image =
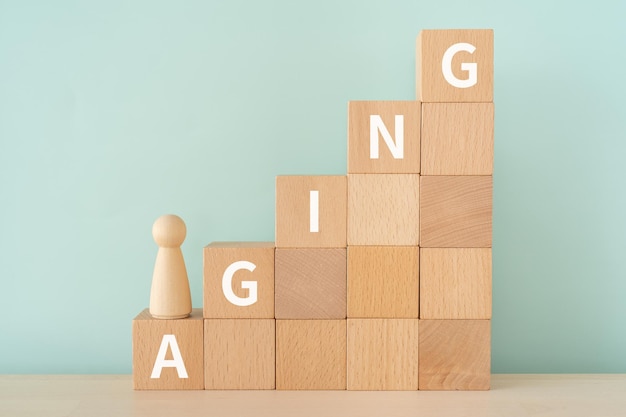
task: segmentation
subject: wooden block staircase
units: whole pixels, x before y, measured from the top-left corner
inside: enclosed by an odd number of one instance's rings
[[[133,320],[133,380],[135,389],[422,390],[485,390],[490,388],[490,328],[492,296],[492,190],[494,126],[493,83],[493,30],[423,30],[417,39],[417,101],[355,101],[348,103],[348,159],[346,176],[280,176],[276,178],[276,229],[275,242],[214,242],[204,248],[204,309],[194,309],[187,318],[177,319],[181,309],[172,307],[171,299],[187,300],[184,285],[162,283],[168,273],[186,276],[179,247],[184,237],[184,222],[170,219],[172,239],[160,230],[157,262],[159,285],[153,288],[150,311],[144,310]],[[190,306],[181,308],[189,314]]]

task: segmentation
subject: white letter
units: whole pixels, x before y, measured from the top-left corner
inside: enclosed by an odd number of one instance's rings
[[[188,378],[188,376],[181,353],[178,346],[175,335],[169,334],[163,335],[163,337],[151,375],[151,379],[158,379],[161,375],[162,368],[167,367],[175,367],[179,378]],[[172,353],[173,360],[166,360],[165,358],[167,351],[168,345],[170,346]]]
[[[247,298],[238,297],[232,290],[232,280],[233,276],[236,271],[244,269],[251,272],[255,270],[256,265],[248,261],[236,261],[227,267],[223,275],[222,284],[223,293],[228,301],[237,306],[249,306],[257,302],[257,281],[242,281],[241,285],[243,289],[249,289],[249,294]]]
[[[311,190],[310,193],[310,232],[315,233],[319,232],[319,191],[315,190]]]
[[[379,159],[379,151],[378,132],[380,132],[394,159],[403,159],[403,115],[395,115],[395,130],[396,140],[395,144],[390,134],[379,115],[370,115],[370,159]]]
[[[442,61],[442,69],[444,77],[448,83],[457,88],[468,88],[474,86],[477,82],[477,63],[461,63],[461,69],[468,72],[468,79],[463,80],[456,78],[452,71],[452,60],[455,54],[460,51],[465,51],[471,54],[475,51],[476,47],[468,43],[458,43],[449,47],[444,54]]]

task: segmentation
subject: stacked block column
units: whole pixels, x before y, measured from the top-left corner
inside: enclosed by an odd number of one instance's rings
[[[348,277],[347,390],[418,390],[419,252],[419,210],[420,130],[421,103],[417,101],[366,101],[348,103]]]
[[[458,390],[489,389],[490,359],[492,198],[494,108],[492,100],[493,84],[493,33],[489,30],[423,30],[417,40],[417,95],[422,105],[420,204],[420,279],[419,388],[423,390],[442,389]]]
[[[214,242],[204,248],[204,309],[204,369],[205,389],[275,389],[275,382],[274,258],[274,242]]]
[[[278,176],[276,180],[276,246],[275,269],[276,365],[276,388],[282,390],[312,389],[317,390],[344,390],[346,385],[346,217],[347,186],[345,176]]]

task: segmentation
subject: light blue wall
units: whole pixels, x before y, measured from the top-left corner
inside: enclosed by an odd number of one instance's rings
[[[213,240],[273,240],[274,219],[274,177],[279,174],[342,174],[346,172],[346,102],[357,99],[414,100],[414,41],[421,28],[494,28],[495,36],[496,149],[495,154],[493,372],[626,372],[626,171],[625,2],[521,1],[195,1],[0,1],[0,373],[129,373],[131,369],[130,321],[147,303],[156,248],[150,233],[152,222],[161,214],[175,212],[186,220],[189,234],[183,246],[196,307],[201,305],[201,247]]]

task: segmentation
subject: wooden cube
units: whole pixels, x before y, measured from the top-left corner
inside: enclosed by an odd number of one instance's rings
[[[494,133],[494,103],[424,103],[422,107],[422,146],[421,150],[422,166],[422,175],[492,175],[493,171]]]
[[[261,390],[275,388],[275,319],[204,319],[204,367],[205,389],[223,390],[236,389]]]
[[[348,245],[397,246],[417,246],[419,241],[419,174],[349,174],[348,179]]]
[[[149,310],[145,309],[133,320],[132,329],[133,353],[133,388],[137,390],[204,390],[203,353],[203,321],[201,309],[193,309],[191,315],[184,319],[155,319],[150,315]]]
[[[417,99],[423,102],[493,102],[493,30],[422,30],[417,39],[416,66],[416,77]]]
[[[418,390],[418,319],[348,319],[347,344],[347,390]]]
[[[276,389],[281,390],[346,390],[346,320],[276,320]]]
[[[277,176],[276,181],[276,247],[285,248],[324,247],[346,247],[346,216],[347,182],[345,176]]]
[[[203,268],[204,286],[204,318],[274,318],[274,242],[214,242],[204,248],[204,264]]]
[[[421,260],[420,273],[420,318],[425,319],[490,319],[492,310],[492,253],[490,248],[422,248],[420,256]]]
[[[348,251],[348,289],[347,312],[348,318],[419,318],[419,248],[415,246],[349,246]]]
[[[280,319],[346,319],[346,248],[323,248],[317,249],[307,248],[305,249],[276,249],[275,260],[275,318]]]
[[[420,247],[491,247],[492,241],[492,176],[422,176],[420,184]]]
[[[417,101],[350,101],[348,107],[348,173],[420,173],[420,125],[421,103]]]
[[[488,390],[490,386],[490,320],[420,320],[419,325],[419,390]]]

